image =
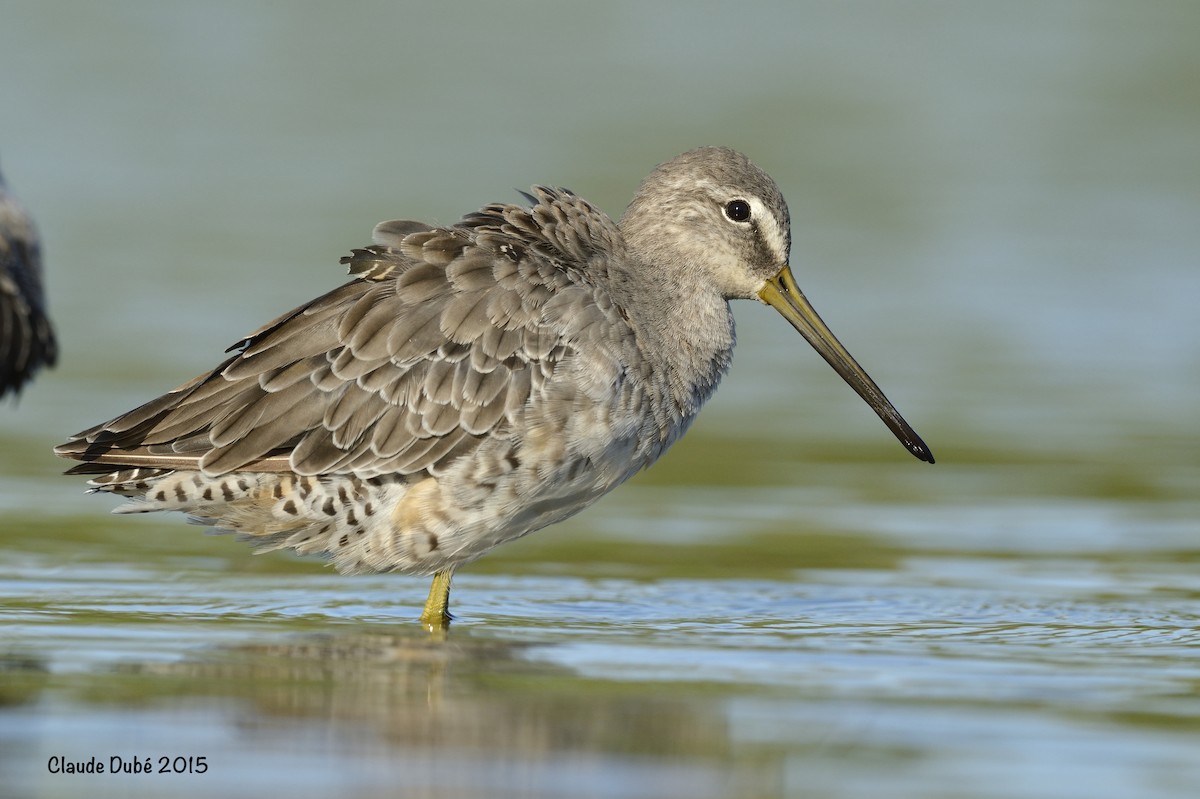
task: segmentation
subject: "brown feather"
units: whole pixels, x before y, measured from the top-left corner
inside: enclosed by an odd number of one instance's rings
[[[214,476],[233,471],[295,471],[302,475],[392,471],[407,474],[444,469],[452,460],[476,449],[483,437],[501,433],[570,350],[563,330],[582,330],[605,315],[590,310],[581,295],[548,303],[572,283],[557,260],[560,246],[579,246],[579,241],[543,239],[527,208],[497,205],[465,218],[460,226],[439,229],[412,222],[382,223],[376,230],[376,243],[343,259],[358,277],[271,321],[240,341],[240,351],[213,370],[109,422],[86,430],[55,450],[62,456],[84,460],[89,474],[104,468],[201,469]]]

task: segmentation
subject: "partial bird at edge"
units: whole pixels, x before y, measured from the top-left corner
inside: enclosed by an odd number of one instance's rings
[[[0,175],[0,397],[18,394],[41,368],[55,366],[58,355],[58,345],[54,330],[46,309],[42,271],[41,244],[34,224],[28,213],[7,189],[2,175]]]

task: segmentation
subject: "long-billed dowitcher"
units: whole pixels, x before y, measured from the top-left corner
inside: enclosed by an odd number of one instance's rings
[[[54,365],[57,358],[57,342],[46,310],[43,292],[40,241],[30,216],[7,190],[2,176],[0,176],[0,398],[10,392],[16,393],[41,367]]]
[[[408,221],[383,222],[374,230],[374,243],[344,258],[353,280],[267,324],[229,348],[237,352],[213,370],[122,416],[73,436],[56,453],[83,461],[68,472],[95,475],[90,486],[134,499],[116,512],[181,510],[200,522],[250,538],[261,549],[325,555],[344,573],[395,571],[434,575],[421,620],[430,628],[447,625],[451,572],[501,544],[577,513],[655,460],[684,433],[729,366],[735,334],[729,299],[758,299],[776,308],[868,403],[914,456],[932,463],[932,453],[815,313],[789,270],[790,225],[787,205],[773,180],[738,151],[706,146],[662,163],[646,178],[618,223],[570,191],[537,186],[526,197],[530,205],[491,204],[446,228]]]

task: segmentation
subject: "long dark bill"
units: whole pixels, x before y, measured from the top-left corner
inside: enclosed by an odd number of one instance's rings
[[[785,265],[773,278],[769,279],[757,295],[787,319],[797,330],[878,415],[905,447],[920,460],[933,463],[934,458],[930,449],[903,418],[877,385],[831,332],[797,286],[789,267]]]

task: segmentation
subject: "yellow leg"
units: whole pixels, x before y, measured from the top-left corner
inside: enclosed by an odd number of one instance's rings
[[[421,623],[431,632],[446,630],[449,626],[452,617],[449,611],[449,596],[452,574],[451,570],[443,570],[435,573],[428,598],[420,618]]]

